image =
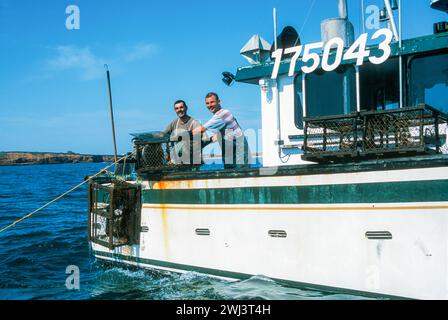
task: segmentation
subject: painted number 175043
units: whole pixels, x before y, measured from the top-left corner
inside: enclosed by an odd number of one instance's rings
[[[356,65],[360,66],[364,63],[364,59],[368,57],[369,61],[374,64],[381,64],[387,60],[391,54],[391,44],[393,37],[392,31],[388,29],[380,29],[373,34],[371,39],[375,40],[381,37],[384,37],[383,41],[378,45],[378,49],[383,53],[379,56],[371,56],[371,51],[366,49],[368,37],[367,33],[362,34],[344,54],[345,43],[342,38],[337,37],[329,40],[324,47],[324,43],[320,42],[297,46],[285,49],[281,48],[273,52],[272,56],[275,60],[273,71],[271,78],[275,80],[278,76],[281,61],[284,54],[293,54],[290,61],[289,76],[293,76],[296,68],[296,63],[303,51],[302,61],[304,64],[300,70],[304,73],[313,73],[320,65],[323,70],[328,72],[336,70],[344,60],[356,60]],[[330,53],[334,47],[335,55],[334,61],[330,62]],[[319,54],[312,51],[323,48],[322,59]]]

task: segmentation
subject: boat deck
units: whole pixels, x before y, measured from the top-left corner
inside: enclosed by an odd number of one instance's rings
[[[440,167],[448,166],[448,155],[424,155],[422,156],[417,156],[387,159],[377,159],[346,163],[328,164],[311,164],[290,166],[274,167],[248,168],[236,170],[191,171],[186,169],[178,170],[174,168],[170,168],[165,171],[154,171],[142,169],[138,171],[138,175],[145,180],[190,180],[213,179],[239,178],[271,176],[288,176],[343,173],[361,172],[423,168]]]

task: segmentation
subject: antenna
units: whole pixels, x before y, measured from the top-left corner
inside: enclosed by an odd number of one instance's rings
[[[361,13],[362,21],[362,33],[365,33],[365,25],[366,23],[365,18],[365,14],[364,9],[365,11],[365,5],[364,0],[361,0],[362,14]]]
[[[277,50],[277,20],[276,13],[276,9],[274,6],[273,11],[273,15],[274,31],[274,50]]]
[[[282,151],[281,146],[283,143],[281,140],[281,130],[280,111],[280,107],[279,86],[279,82],[277,78],[275,81],[276,86],[275,95],[276,102],[277,120],[277,140],[276,142],[278,146],[278,154],[280,159],[282,159],[281,157],[281,153]],[[278,47],[277,38],[277,25],[276,8],[273,8],[274,31],[274,51],[276,51]]]
[[[114,118],[113,114],[112,97],[111,91],[110,74],[107,63],[103,66],[107,69],[106,70],[108,84],[108,88],[110,107],[110,113],[112,126],[112,130],[114,149],[114,162],[117,162],[117,152],[115,134]]]

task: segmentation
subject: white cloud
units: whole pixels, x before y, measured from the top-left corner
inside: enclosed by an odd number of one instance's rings
[[[82,80],[91,80],[103,76],[105,60],[94,55],[88,47],[82,48],[75,46],[59,46],[55,48],[56,52],[56,56],[46,62],[50,69],[54,71],[60,71],[75,70],[79,72],[79,75]]]
[[[121,46],[116,49],[114,57],[104,58],[93,53],[89,47],[80,47],[73,45],[63,45],[52,48],[55,54],[52,58],[46,61],[45,65],[51,73],[65,71],[74,71],[77,73],[81,80],[91,80],[101,78],[104,74],[104,66],[106,62],[111,65],[116,65],[132,63],[150,56],[157,53],[159,49],[157,45],[148,43],[139,43],[128,47]]]
[[[158,52],[159,48],[156,45],[147,43],[140,43],[133,46],[126,50],[127,51],[125,55],[124,60],[127,62],[132,62],[146,58]]]

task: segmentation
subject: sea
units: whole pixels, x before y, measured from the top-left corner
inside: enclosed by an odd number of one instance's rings
[[[92,254],[87,239],[87,187],[84,185],[63,198],[0,234],[0,300],[250,300],[364,300],[368,297],[317,291],[283,285],[263,276],[256,276],[243,281],[231,282],[192,272],[183,274],[169,273],[152,270],[142,270],[104,264],[96,260]],[[85,163],[81,164],[61,164],[0,167],[0,229],[37,209],[82,182],[86,176],[93,175],[108,165],[107,163]]]

